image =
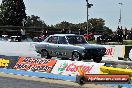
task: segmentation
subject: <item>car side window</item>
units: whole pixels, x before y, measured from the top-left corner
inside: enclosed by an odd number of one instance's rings
[[[49,43],[52,43],[57,44],[58,38],[57,36],[51,36],[48,40]]]
[[[58,44],[67,44],[66,38],[64,36],[60,36],[59,39]]]

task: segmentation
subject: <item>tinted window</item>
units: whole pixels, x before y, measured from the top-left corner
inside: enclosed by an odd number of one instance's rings
[[[66,38],[62,36],[60,36],[59,39],[58,43],[61,44],[67,44]]]
[[[51,36],[48,40],[49,43],[52,43],[57,44],[58,38],[57,36]]]
[[[79,36],[69,36],[67,37],[69,44],[86,44],[87,43],[84,38],[85,37]]]

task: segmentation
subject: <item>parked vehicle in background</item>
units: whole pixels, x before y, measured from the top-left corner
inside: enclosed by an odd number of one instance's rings
[[[106,48],[102,46],[93,45],[89,44],[88,43],[84,38],[83,36],[74,34],[53,34],[55,35],[51,35],[44,40],[44,41],[39,43],[35,45],[36,52],[42,55],[40,56],[43,58],[51,59],[49,58],[54,57],[58,57],[64,59],[64,58],[67,59],[79,61],[84,60],[88,59],[87,60],[93,59],[94,62],[100,62],[102,60],[102,56],[106,55],[105,54]]]
[[[8,35],[1,35],[0,40],[1,41],[8,41]]]

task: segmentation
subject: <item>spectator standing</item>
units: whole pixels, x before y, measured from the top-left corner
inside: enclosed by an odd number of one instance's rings
[[[47,29],[43,31],[43,35],[45,36],[45,39],[49,34],[48,30]]]
[[[126,26],[123,33],[125,35],[123,36],[126,41],[127,37],[127,29]]]
[[[21,29],[21,39],[24,40],[26,39],[26,34],[25,29]]]
[[[132,27],[129,34],[130,38],[131,41],[132,39]]]
[[[2,38],[2,34],[0,32],[0,38]]]
[[[72,34],[72,30],[70,28],[68,31],[69,34]]]
[[[46,36],[42,33],[39,37],[39,42],[44,41],[45,37]]]
[[[62,29],[61,33],[64,34],[66,34],[66,30],[64,29]]]
[[[118,25],[117,32],[118,38],[118,42],[123,42],[123,30],[121,25],[121,30]]]

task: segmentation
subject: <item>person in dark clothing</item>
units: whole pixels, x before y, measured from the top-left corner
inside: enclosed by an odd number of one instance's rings
[[[2,38],[2,34],[0,32],[0,38]]]
[[[23,40],[27,39],[25,31],[25,29],[21,29],[21,39]]]
[[[121,26],[121,30],[118,25],[117,32],[118,38],[117,42],[122,42],[123,44],[123,30]]]
[[[64,34],[66,34],[66,30],[64,29],[62,29],[61,33]]]
[[[127,37],[127,29],[126,27],[123,33],[124,33],[124,36],[123,36],[126,41]]]

